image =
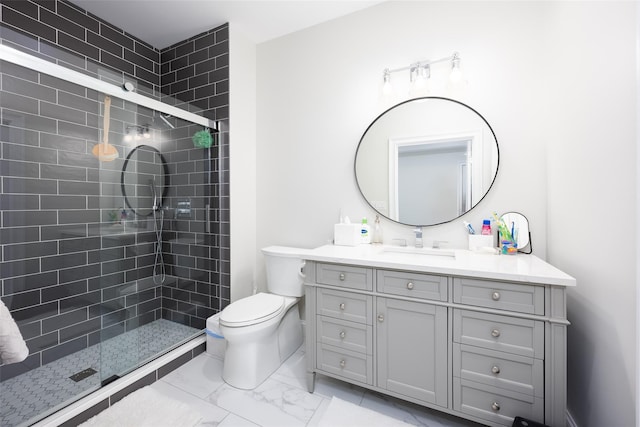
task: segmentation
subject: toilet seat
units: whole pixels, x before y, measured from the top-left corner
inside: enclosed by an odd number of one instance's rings
[[[220,316],[220,325],[228,327],[239,327],[248,326],[264,322],[277,316],[284,310],[285,304],[285,300],[282,296],[265,293],[260,293],[241,299],[231,304],[224,309]]]

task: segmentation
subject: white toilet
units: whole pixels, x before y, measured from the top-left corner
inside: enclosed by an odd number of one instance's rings
[[[278,368],[303,342],[303,335],[297,302],[304,292],[302,267],[304,263],[299,254],[300,249],[273,246],[262,249],[265,258],[268,293],[259,293],[239,300],[227,306],[220,314],[220,330],[227,343],[226,351],[224,356],[223,379],[232,386],[243,389],[254,389]]]

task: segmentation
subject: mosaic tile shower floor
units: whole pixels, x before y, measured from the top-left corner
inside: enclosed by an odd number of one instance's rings
[[[105,341],[99,344],[80,351],[28,372],[0,383],[0,426],[7,427],[27,425],[29,420],[53,408],[99,387],[101,380],[124,373],[140,362],[148,359],[197,333],[197,329],[163,319],[160,319]],[[76,382],[68,377],[88,368],[95,369],[97,373]]]

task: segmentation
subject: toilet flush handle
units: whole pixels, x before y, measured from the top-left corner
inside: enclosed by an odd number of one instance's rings
[[[306,277],[306,276],[303,271],[306,264],[306,261],[302,260],[299,272],[299,276],[304,280]]]

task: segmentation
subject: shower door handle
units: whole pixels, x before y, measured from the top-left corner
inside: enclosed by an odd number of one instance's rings
[[[205,231],[206,233],[210,233],[210,204],[205,204]]]

